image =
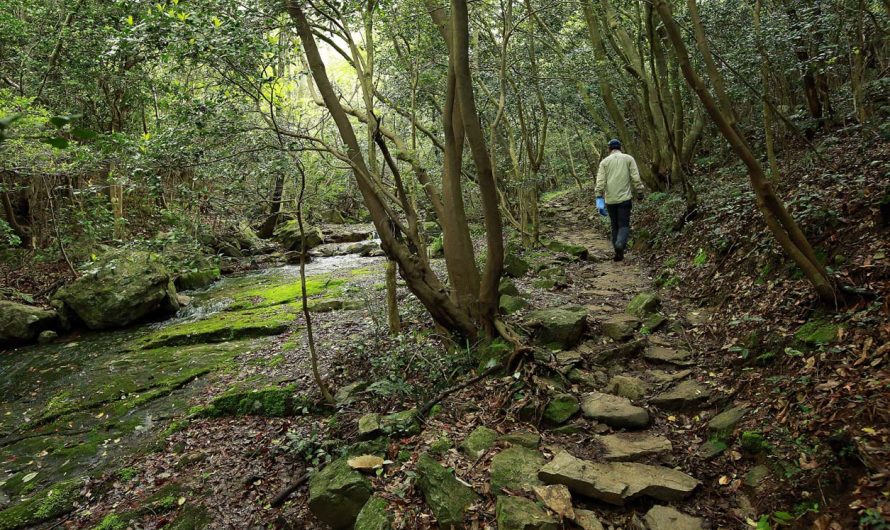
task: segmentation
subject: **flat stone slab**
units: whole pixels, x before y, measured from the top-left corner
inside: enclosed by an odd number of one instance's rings
[[[684,350],[678,350],[658,345],[652,345],[649,349],[644,352],[643,356],[646,360],[658,363],[665,363],[683,366],[691,364],[690,353]]]
[[[729,408],[717,415],[708,422],[708,426],[711,431],[718,432],[728,431],[734,428],[735,426],[747,412],[749,408],[742,406],[738,406]]]
[[[645,496],[666,502],[678,501],[690,495],[700,483],[694,478],[682,472],[665,467],[624,462],[599,463],[578,459],[567,452],[563,451],[555,455],[552,461],[541,468],[537,476],[546,484],[564,484],[574,493],[598,499],[611,504],[621,506],[630,500]]]
[[[609,393],[635,401],[640,399],[645,395],[648,390],[648,385],[643,381],[635,376],[623,375],[615,375],[610,380],[607,389]]]
[[[604,334],[610,338],[617,341],[626,339],[632,337],[634,332],[640,325],[640,320],[632,315],[622,314],[618,314],[605,319],[599,323]]]
[[[692,374],[692,370],[688,369],[684,369],[676,372],[670,372],[659,370],[649,370],[647,373],[653,382],[657,384],[664,384],[679,381],[687,377]]]
[[[646,409],[634,405],[626,398],[598,392],[592,392],[582,396],[581,408],[585,417],[600,421],[612,427],[642,428],[649,424],[649,415]]]
[[[704,530],[704,525],[702,519],[687,515],[671,507],[665,506],[654,506],[644,515],[644,521],[648,530]]]
[[[672,443],[666,437],[642,433],[621,433],[605,436],[598,436],[594,439],[604,447],[603,459],[610,461],[631,461],[650,456],[666,453],[672,450]]]
[[[669,390],[654,397],[650,401],[651,404],[665,410],[677,411],[681,411],[693,409],[699,406],[709,399],[710,395],[708,388],[694,380],[687,380],[681,382]]]

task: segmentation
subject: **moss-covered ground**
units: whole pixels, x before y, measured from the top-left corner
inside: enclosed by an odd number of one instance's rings
[[[116,457],[153,450],[157,442],[183,428],[196,405],[196,397],[214,381],[233,377],[238,371],[236,358],[248,354],[244,362],[260,371],[282,364],[284,357],[270,346],[276,344],[274,336],[290,331],[289,344],[298,346],[301,291],[298,278],[289,271],[271,270],[223,280],[193,295],[193,305],[172,321],[109,332],[85,334],[67,342],[29,346],[4,355],[0,371],[0,457],[0,496],[11,500],[0,519],[0,529],[17,528],[53,518],[69,509],[70,484],[115,464]],[[284,416],[306,406],[294,385],[277,385],[259,375],[223,393],[210,406],[196,408],[210,416],[244,414]],[[307,294],[311,306],[337,309],[349,305],[342,297],[349,292],[346,279],[327,274],[307,278]],[[204,508],[189,504],[178,506],[169,528],[201,528],[209,519]],[[111,513],[97,528],[125,528],[134,514]],[[370,267],[353,273],[347,270],[341,275],[348,279],[370,273]],[[261,364],[253,352],[269,351]],[[155,507],[157,499],[145,501]]]

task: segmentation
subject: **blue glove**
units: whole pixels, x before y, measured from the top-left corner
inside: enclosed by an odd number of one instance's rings
[[[608,215],[605,204],[605,201],[603,197],[597,197],[596,200],[596,206],[601,216],[606,216]]]

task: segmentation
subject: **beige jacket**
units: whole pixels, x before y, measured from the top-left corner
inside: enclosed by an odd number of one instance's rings
[[[614,204],[623,202],[633,198],[633,187],[639,195],[644,193],[646,189],[640,177],[637,165],[633,157],[620,151],[615,150],[600,162],[595,183],[595,197],[604,197],[607,204]]]

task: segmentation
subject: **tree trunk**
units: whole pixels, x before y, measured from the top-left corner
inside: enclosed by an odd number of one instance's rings
[[[765,219],[770,230],[781,246],[802,270],[813,286],[819,297],[826,303],[836,304],[838,300],[834,281],[819,262],[812,247],[792,217],[787,211],[763,173],[762,167],[746,142],[732,124],[729,117],[723,114],[702,80],[692,67],[688,52],[682,38],[681,31],[671,13],[670,5],[664,0],[655,0],[655,6],[666,28],[686,80],[698,96],[708,113],[732,148],[747,167],[751,184],[756,196],[756,202]]]
[[[411,251],[406,244],[398,240],[391,226],[388,211],[375,189],[373,178],[366,164],[353,128],[331,84],[308,21],[300,5],[295,0],[287,3],[287,10],[294,21],[304,49],[309,67],[320,94],[335,123],[346,148],[356,182],[380,238],[383,251],[398,263],[400,272],[408,287],[438,323],[447,329],[473,338],[478,333],[478,324],[467,310],[454,302],[448,295],[446,288],[422,259]],[[461,263],[465,267],[475,267],[475,263]],[[445,204],[443,210],[450,211],[453,205]]]

